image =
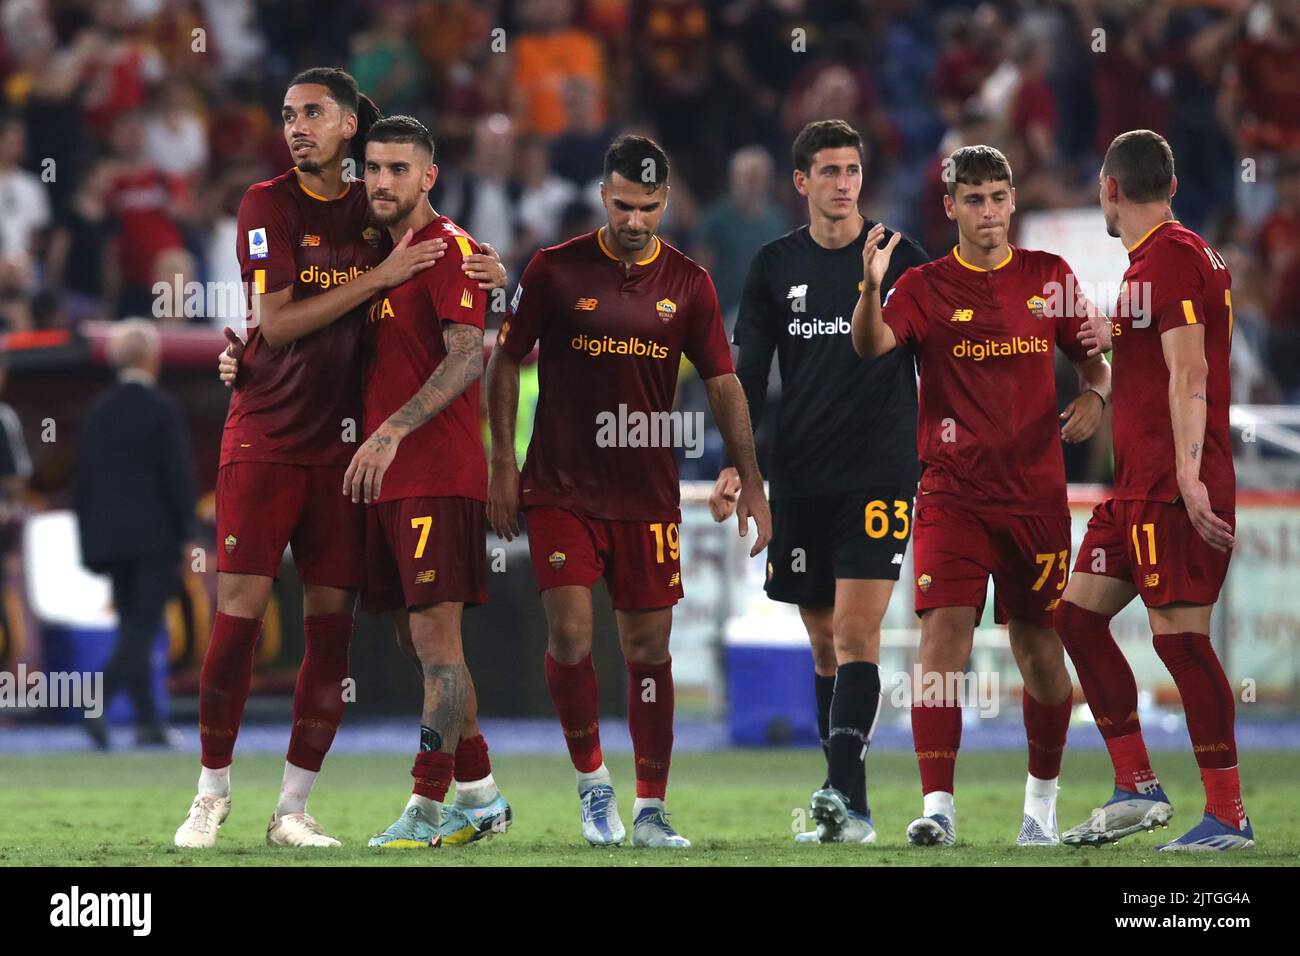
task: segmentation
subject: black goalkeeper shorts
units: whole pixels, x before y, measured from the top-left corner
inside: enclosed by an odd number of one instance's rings
[[[836,578],[898,581],[907,544],[911,536],[915,488],[910,486],[903,489],[892,488],[805,497],[782,498],[772,500],[773,534],[768,549],[766,592],[772,600],[808,607],[833,607]]]

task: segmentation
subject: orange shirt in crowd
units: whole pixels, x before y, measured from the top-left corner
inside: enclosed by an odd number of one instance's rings
[[[603,69],[603,56],[598,42],[588,34],[576,28],[546,34],[526,34],[518,40],[515,49],[516,60],[515,77],[516,86],[524,95],[524,125],[531,131],[547,136],[559,135],[568,125],[563,96],[565,82],[573,78],[584,78],[591,81],[599,94],[601,123],[605,119]]]

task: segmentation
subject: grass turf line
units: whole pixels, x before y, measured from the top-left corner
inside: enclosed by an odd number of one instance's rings
[[[1152,849],[1200,821],[1204,797],[1191,753],[1154,755],[1157,770],[1176,810],[1171,828],[1129,837],[1117,845],[1093,849],[1014,847],[1022,812],[1025,759],[1020,753],[963,753],[957,768],[958,846],[951,848],[912,848],[905,845],[905,827],[922,810],[915,760],[906,753],[872,753],[868,762],[871,807],[880,838],[876,846],[794,846],[791,838],[811,792],[822,780],[825,765],[817,750],[756,750],[684,754],[674,758],[669,804],[673,824],[695,844],[687,851],[591,848],[581,840],[573,772],[562,756],[508,756],[494,759],[494,772],[514,810],[516,820],[509,833],[466,847],[425,850],[374,850],[365,845],[367,838],[397,818],[409,794],[409,757],[336,755],[327,759],[309,809],[345,847],[332,850],[290,850],[265,846],[264,831],[278,792],[283,761],[262,754],[235,758],[233,810],[213,851],[179,850],[170,843],[194,793],[199,763],[194,755],[107,754],[0,757],[0,866],[46,865],[239,866],[332,865],[397,866],[918,865],[1229,866],[1292,863],[1300,852],[1300,783],[1294,775],[1295,753],[1263,752],[1242,755],[1245,803],[1261,845],[1252,851],[1217,854],[1156,854]],[[1104,752],[1075,752],[1066,754],[1058,812],[1061,830],[1079,824],[1111,792],[1112,778]],[[630,756],[609,758],[629,839],[634,791]]]

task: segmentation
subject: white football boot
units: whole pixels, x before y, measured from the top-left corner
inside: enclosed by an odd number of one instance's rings
[[[1022,823],[1016,842],[1018,846],[1055,846],[1061,843],[1057,825],[1056,807],[1059,788],[1054,781],[1039,780],[1031,776],[1027,780]]]
[[[271,817],[267,827],[266,838],[268,845],[290,847],[341,847],[340,841],[324,833],[317,821],[305,811],[280,814],[277,810]]]
[[[230,814],[232,798],[207,795],[199,795],[194,798],[185,820],[174,835],[174,844],[179,847],[188,848],[209,848],[215,845],[218,830]]]

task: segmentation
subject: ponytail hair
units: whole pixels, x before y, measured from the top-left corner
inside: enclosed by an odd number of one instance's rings
[[[357,130],[350,144],[350,154],[360,168],[364,161],[365,142],[368,132],[375,122],[382,118],[383,114],[369,97],[361,93],[355,79],[344,70],[334,67],[315,67],[300,72],[291,80],[289,85],[314,84],[326,86],[330,96],[342,110],[351,112],[357,116]]]

